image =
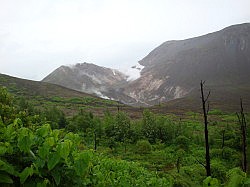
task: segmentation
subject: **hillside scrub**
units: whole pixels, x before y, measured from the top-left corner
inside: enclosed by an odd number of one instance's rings
[[[185,119],[178,120],[162,115],[155,114],[148,110],[144,111],[141,119],[135,120],[130,119],[126,113],[119,111],[113,115],[108,111],[100,118],[87,111],[82,110],[72,116],[66,116],[57,108],[50,108],[37,110],[31,103],[17,102],[4,88],[0,88],[0,185],[29,186],[171,186],[245,186],[250,185],[250,178],[241,170],[241,137],[239,124],[235,121],[234,114],[215,113],[217,122],[209,121],[209,135],[211,155],[211,177],[206,177],[206,171],[202,165],[205,161],[203,130],[202,121],[192,113],[186,115]],[[246,115],[246,121],[249,122],[249,115]]]

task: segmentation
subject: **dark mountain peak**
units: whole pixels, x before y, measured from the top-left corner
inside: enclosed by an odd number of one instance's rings
[[[234,33],[237,32],[235,33],[240,33],[249,34],[249,32],[247,33],[245,32],[250,30],[250,23],[241,23],[243,24],[238,24],[227,27],[221,30],[224,32]]]
[[[227,27],[219,31],[200,36],[193,38],[182,40],[175,40],[167,41],[163,43],[152,51],[138,63],[144,66],[150,66],[161,63],[168,63],[173,61],[177,56],[181,55],[180,52],[183,53],[196,52],[204,50],[212,50],[211,48],[217,49],[218,48],[222,49],[223,47],[231,45],[233,47],[238,47],[238,49],[243,48],[248,42],[248,50],[250,43],[249,39],[250,37],[250,23],[243,23],[245,24],[240,24]]]
[[[205,35],[189,39],[176,41],[169,41],[165,42],[151,52],[139,62],[144,68],[141,73],[141,77],[133,82],[126,90],[127,95],[132,93],[134,98],[142,102],[146,102],[151,104],[155,104],[160,101],[166,101],[186,96],[199,85],[199,80],[206,80],[208,85],[230,85],[233,87],[242,84],[249,84],[250,66],[250,23],[245,23],[228,27],[219,31]]]

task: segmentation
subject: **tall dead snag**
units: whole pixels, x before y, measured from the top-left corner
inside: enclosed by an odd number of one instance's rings
[[[206,165],[204,166],[206,170],[207,176],[211,176],[210,158],[209,149],[208,132],[208,120],[207,118],[209,110],[209,106],[208,99],[210,95],[210,90],[206,97],[204,97],[204,92],[203,88],[205,83],[205,81],[201,81],[200,84],[201,94],[202,106],[203,110],[204,124],[205,143],[206,153],[205,160],[206,158]]]
[[[97,148],[97,141],[96,132],[94,132],[94,149],[96,152]]]
[[[244,112],[243,108],[242,99],[240,99],[240,108],[241,106],[240,114],[236,113],[239,121],[240,126],[241,126],[242,142],[242,170],[245,172],[247,172],[247,148],[246,131],[246,121]]]

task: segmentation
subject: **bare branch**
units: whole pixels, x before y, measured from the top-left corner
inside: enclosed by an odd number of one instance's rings
[[[243,109],[242,98],[240,98],[240,103],[241,111],[241,115],[243,113]]]
[[[246,124],[246,120],[244,112],[243,105],[242,98],[240,98],[241,111],[242,123],[242,127],[243,125],[246,129],[247,125]]]
[[[242,168],[245,173],[247,170],[247,146],[246,129],[246,121],[243,108],[242,99],[241,97],[240,99],[240,105],[241,111],[240,109],[240,114],[236,113],[237,116],[241,127],[242,139],[242,154],[243,158],[242,163]]]
[[[204,123],[204,128],[205,142],[206,156],[205,154],[206,162],[206,166],[197,160],[197,161],[205,167],[207,174],[207,176],[211,176],[211,171],[210,160],[209,149],[208,126],[208,119],[207,119],[209,108],[209,102],[207,101],[209,97],[210,93],[210,90],[205,100],[204,93],[203,87],[205,82],[205,80],[202,84],[202,80],[200,84],[201,93],[202,107],[203,111]],[[207,104],[207,108],[206,106]]]
[[[208,113],[210,109],[210,106],[208,101],[207,103],[207,109],[206,113],[208,114]]]
[[[241,126],[242,122],[241,119],[238,113],[236,112],[237,117],[240,124]]]
[[[201,164],[206,170],[206,165],[201,162],[197,159],[195,158],[198,163]]]
[[[211,92],[209,90],[209,92],[205,100],[206,103],[209,97]]]

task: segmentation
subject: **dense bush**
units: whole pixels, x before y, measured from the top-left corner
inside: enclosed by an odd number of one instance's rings
[[[151,145],[148,140],[139,140],[136,144],[135,149],[136,153],[142,154],[146,154],[150,153],[152,148]]]

